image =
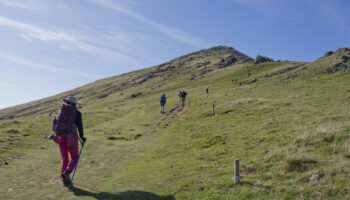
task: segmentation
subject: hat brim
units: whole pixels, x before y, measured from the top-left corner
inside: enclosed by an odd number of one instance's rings
[[[70,101],[66,99],[63,99],[64,102],[69,103],[79,104],[80,106],[81,103],[77,101],[75,102]]]

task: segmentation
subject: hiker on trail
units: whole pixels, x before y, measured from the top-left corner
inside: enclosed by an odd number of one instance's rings
[[[166,103],[166,97],[164,93],[160,98],[161,112],[162,113],[166,113],[164,111],[164,107]]]
[[[65,186],[67,186],[71,183],[70,176],[71,173],[74,169],[78,160],[78,141],[77,128],[83,146],[86,141],[86,137],[84,137],[83,125],[82,120],[82,116],[81,112],[77,109],[76,105],[81,103],[72,96],[68,96],[67,98],[62,100],[66,103],[62,105],[58,113],[58,117],[53,119],[53,129],[55,133],[49,137],[59,144],[59,147],[62,158],[61,178]],[[69,163],[69,155],[70,154],[71,160]]]
[[[207,99],[209,94],[209,89],[207,87],[206,89]]]
[[[182,90],[180,91],[178,96],[180,97],[181,106],[184,107],[185,101],[187,94],[188,93]]]

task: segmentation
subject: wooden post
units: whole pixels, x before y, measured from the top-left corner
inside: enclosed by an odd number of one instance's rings
[[[215,116],[215,106],[216,105],[212,104],[212,116]]]
[[[236,159],[235,162],[235,171],[234,180],[235,184],[238,184],[240,182],[239,167],[239,159]]]

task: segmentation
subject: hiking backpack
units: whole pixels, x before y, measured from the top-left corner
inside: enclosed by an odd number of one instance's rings
[[[180,91],[179,96],[180,97],[186,97],[187,93],[184,91]]]
[[[162,95],[160,99],[161,102],[166,102],[166,98],[165,95]]]
[[[76,131],[76,125],[75,123],[77,110],[75,106],[66,104],[63,104],[60,109],[59,113],[58,114],[57,120],[55,128],[55,132],[57,136],[63,137],[67,137],[69,133],[75,133]]]

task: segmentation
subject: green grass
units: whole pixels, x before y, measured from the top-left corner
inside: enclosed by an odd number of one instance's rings
[[[0,121],[0,159],[9,163],[1,166],[0,199],[162,199],[166,200],[181,199],[350,199],[348,182],[350,175],[350,117],[348,108],[350,97],[350,73],[323,73],[321,68],[328,67],[335,57],[329,60],[322,59],[312,63],[280,62],[253,65],[249,64],[237,65],[213,71],[190,81],[188,70],[196,72],[194,65],[203,61],[193,61],[189,65],[170,72],[165,72],[161,75],[168,78],[157,77],[138,85],[130,86],[109,94],[107,98],[95,98],[100,94],[114,90],[113,84],[120,84],[124,81],[136,78],[142,73],[147,75],[147,70],[127,74],[120,77],[107,79],[79,89],[78,97],[82,97],[90,92],[96,92],[93,96],[84,97],[86,102],[81,109],[88,141],[84,149],[75,180],[75,189],[70,192],[61,186],[59,179],[60,157],[57,145],[42,137],[50,134],[51,118],[47,113],[34,112],[28,117],[30,110],[17,120],[9,121]],[[181,89],[188,91],[189,108],[183,112],[178,108],[169,116],[159,114],[159,96],[164,93],[168,95],[167,110],[178,101],[177,92]],[[233,184],[234,159],[241,159],[241,184]],[[59,104],[58,100],[49,105],[43,110],[55,110]],[[215,104],[216,116],[211,116],[212,104]],[[206,58],[214,62],[219,61],[218,57],[213,56]],[[134,98],[129,97],[136,92],[142,92],[141,96]],[[246,84],[239,87],[237,83],[231,83],[235,79]],[[117,140],[108,140],[108,136],[116,136]],[[204,92],[209,86],[209,98]],[[319,177],[314,181],[310,181],[313,175]],[[319,67],[316,75],[314,69],[315,65]],[[258,78],[258,82],[250,83],[254,78]],[[10,145],[7,139],[15,139]]]

